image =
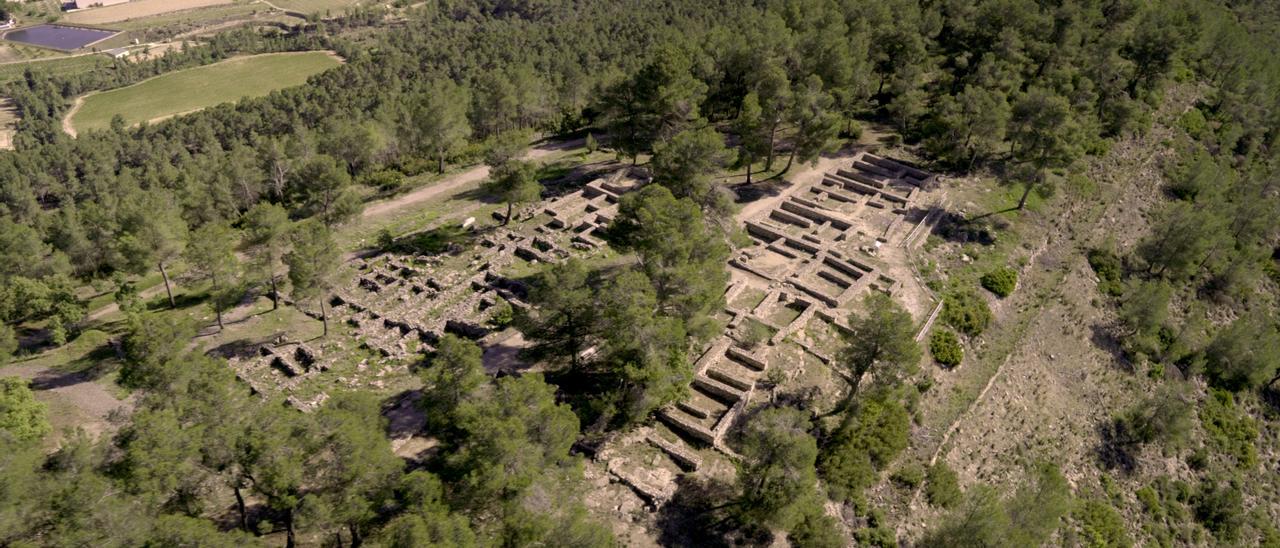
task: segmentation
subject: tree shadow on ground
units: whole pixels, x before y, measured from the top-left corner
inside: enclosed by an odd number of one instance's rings
[[[1004,214],[1020,211],[1018,207],[1013,206],[1004,209],[996,210],[970,217],[967,220],[971,222],[977,221]]]
[[[169,300],[166,294],[161,294],[151,298],[146,303],[146,309],[152,312],[173,309],[185,309],[202,304],[209,296],[207,291],[179,293],[174,295],[174,306],[171,307]]]
[[[996,232],[1008,228],[1008,222],[996,217],[985,215],[974,218],[969,218],[959,213],[952,211],[945,211],[931,233],[949,242],[962,243],[976,243],[987,246],[992,245],[996,242]]]
[[[925,219],[933,209],[932,207],[921,207],[914,205],[906,209],[903,215],[903,222],[912,225],[917,224]]]
[[[464,191],[456,195],[456,199],[470,201],[493,205],[501,203],[500,197],[487,191],[484,184]]]
[[[773,540],[773,534],[765,528],[744,526],[733,518],[732,505],[736,494],[731,484],[713,478],[685,475],[677,479],[677,489],[673,498],[657,512],[658,544],[665,546],[733,547],[756,546],[769,546]]]
[[[110,341],[93,350],[84,356],[65,365],[45,371],[35,376],[32,380],[32,387],[36,390],[51,390],[97,380],[116,370],[120,364],[120,357],[116,346]]]
[[[542,200],[554,199],[568,195],[579,190],[592,181],[601,178],[606,178],[621,170],[627,170],[632,166],[623,164],[615,160],[608,160],[576,165],[562,175],[539,181],[543,185]]]
[[[1265,409],[1268,414],[1273,417],[1280,417],[1280,381],[1275,381],[1272,385],[1263,387],[1260,391],[1260,399],[1265,405]]]
[[[1106,470],[1115,470],[1128,475],[1137,469],[1137,461],[1134,453],[1135,445],[1126,441],[1122,428],[1115,420],[1101,421],[1096,427],[1096,431],[1099,436],[1099,442],[1094,451],[1095,456]]]
[[[389,438],[394,439],[413,436],[422,433],[426,424],[426,417],[420,405],[423,395],[420,390],[406,390],[385,400],[382,406],[382,416],[388,420],[387,427],[387,434]]]
[[[1094,323],[1090,328],[1090,342],[1097,348],[1106,352],[1111,356],[1113,365],[1118,369],[1131,374],[1137,372],[1134,364],[1126,357],[1122,347],[1117,339],[1113,334],[1111,329],[1099,323]]]
[[[258,354],[259,350],[270,343],[270,341],[277,340],[281,334],[274,334],[267,337],[256,339],[239,339],[221,344],[206,351],[206,356],[228,359],[236,358],[243,359],[250,358]]]
[[[749,203],[778,196],[789,187],[791,186],[791,182],[781,179],[771,179],[758,180],[754,181],[751,184],[741,183],[728,187],[738,196],[734,202],[740,205]]]

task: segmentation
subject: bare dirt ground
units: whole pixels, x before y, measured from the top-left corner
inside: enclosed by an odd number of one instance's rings
[[[510,333],[501,333],[499,338],[484,348],[482,359],[484,368],[489,375],[508,375],[518,373],[529,368],[529,364],[519,359],[519,352],[529,345],[520,332],[513,329]]]
[[[17,109],[12,99],[8,98],[4,98],[0,100],[0,150],[11,150],[13,147],[13,138],[17,130],[17,124],[20,119]]]
[[[0,368],[0,375],[17,377],[30,380],[37,399],[49,405],[54,424],[73,425],[82,428],[90,435],[95,437],[110,430],[109,416],[116,409],[130,409],[133,402],[119,399],[86,373],[66,373],[47,366],[35,365],[24,365],[19,363]]]
[[[1020,288],[1024,299],[1003,303],[996,317],[1012,321],[1023,306],[1032,309],[1025,328],[1011,352],[962,416],[943,435],[928,463],[943,459],[956,471],[963,486],[984,483],[1006,488],[1016,483],[1029,463],[1042,460],[1058,464],[1072,486],[1096,485],[1098,428],[1133,400],[1135,377],[1106,341],[1106,328],[1112,321],[1098,294],[1095,275],[1085,259],[1084,249],[1118,233],[1132,239],[1143,233],[1143,217],[1160,192],[1159,160],[1172,152],[1161,140],[1169,136],[1168,128],[1158,127],[1141,137],[1131,137],[1116,144],[1109,155],[1097,162],[1087,175],[1103,189],[1091,204],[1074,204],[1044,227],[1046,235],[1023,271],[1023,278],[1040,280],[1036,286]],[[941,515],[915,492],[898,530],[913,538]],[[946,372],[939,372],[932,394],[949,389]],[[1082,222],[1089,207],[1102,208],[1097,222]]]
[[[159,15],[179,11],[234,3],[232,0],[136,0],[118,5],[76,11],[68,14],[64,18],[65,22],[98,25]]]
[[[734,219],[739,223],[768,211],[807,183],[820,179],[824,173],[835,170],[839,166],[852,161],[855,152],[851,150],[844,150],[837,154],[820,158],[815,165],[799,165],[793,166],[792,174],[784,178],[783,185],[776,194],[748,203],[737,212]],[[780,158],[776,161],[786,162],[784,158]]]
[[[63,118],[61,122],[62,128],[64,132],[73,138],[77,138],[78,134],[74,126],[71,122],[75,115],[83,106],[86,98],[88,94],[77,97],[74,101],[72,105]]]

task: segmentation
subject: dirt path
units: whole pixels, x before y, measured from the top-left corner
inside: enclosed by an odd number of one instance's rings
[[[20,115],[14,101],[10,98],[0,98],[0,150],[11,150],[13,147],[13,139],[16,134],[18,124],[20,120]]]
[[[76,98],[71,107],[64,116],[61,123],[63,131],[73,138],[78,137],[78,133],[71,121],[73,118],[83,106],[87,97],[93,93],[90,93]]]
[[[490,169],[482,164],[405,194],[383,201],[371,204],[365,208],[361,215],[361,219],[371,219],[385,216],[411,206],[426,202],[477,186],[488,177]],[[527,160],[537,160],[557,152],[573,149],[582,146],[582,139],[540,144],[529,150],[523,158]]]
[[[113,302],[91,312],[86,316],[85,323],[95,322],[102,319],[107,316],[119,311],[119,307],[117,303]],[[148,300],[165,291],[165,287],[162,282],[142,290],[138,295],[143,301]]]
[[[368,219],[380,217],[396,212],[407,207],[429,201],[444,195],[450,194],[462,188],[482,181],[488,177],[490,170],[487,165],[472,168],[410,192],[387,200],[371,204],[365,208],[361,215],[362,219]]]
[[[295,17],[306,19],[308,15],[302,12],[286,9],[278,6],[267,0],[258,0],[256,3],[262,4],[270,8]]]

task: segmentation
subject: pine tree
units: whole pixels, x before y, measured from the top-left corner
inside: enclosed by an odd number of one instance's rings
[[[503,225],[509,224],[512,218],[514,204],[532,202],[540,199],[542,187],[537,178],[538,167],[535,163],[519,160],[508,160],[493,170],[489,180],[485,185],[485,191],[497,196],[508,205],[504,218]]]
[[[243,221],[248,243],[255,246],[253,255],[255,270],[265,277],[269,285],[273,311],[279,308],[280,291],[278,286],[281,276],[279,271],[289,244],[288,237],[292,225],[284,208],[275,204],[264,202],[255,206],[245,214]]]
[[[419,146],[433,155],[436,159],[439,173],[444,173],[447,159],[470,137],[472,130],[466,115],[470,100],[469,93],[450,79],[441,78],[432,81],[426,87],[413,111],[414,132],[419,140]]]
[[[283,259],[290,269],[288,275],[292,286],[295,299],[300,300],[315,299],[318,304],[324,329],[323,336],[328,336],[329,326],[326,305],[334,286],[334,277],[340,265],[341,257],[330,231],[323,223],[313,219],[296,224],[291,236],[293,248]]]
[[[210,284],[210,303],[214,309],[219,329],[224,328],[223,311],[238,301],[241,295],[240,278],[240,264],[235,254],[235,247],[239,239],[234,229],[224,221],[204,225],[192,233],[191,241],[186,250],[185,257],[193,273]]]
[[[752,170],[755,164],[769,155],[769,137],[763,116],[763,111],[759,103],[758,93],[753,91],[747,94],[741,103],[739,115],[734,124],[734,129],[739,136],[738,163],[747,167],[746,184],[752,184]]]

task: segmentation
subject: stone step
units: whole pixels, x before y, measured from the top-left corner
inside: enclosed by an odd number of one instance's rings
[[[647,441],[666,453],[679,465],[684,469],[691,472],[696,471],[701,466],[702,460],[691,448],[685,447],[678,444],[667,441],[654,434],[649,434],[646,438]]]
[[[757,371],[764,371],[767,367],[767,362],[763,357],[758,357],[747,351],[737,346],[730,346],[726,353],[727,357]]]
[[[744,396],[743,392],[719,381],[700,375],[694,378],[693,383],[694,388],[699,390],[718,400],[729,402],[736,402]]]
[[[707,419],[711,416],[711,412],[687,401],[681,401],[676,404],[681,410],[699,419]]]
[[[707,375],[713,379],[745,392],[754,386],[755,381],[736,377],[724,370],[713,367],[707,370]]]
[[[690,437],[699,442],[709,445],[713,445],[715,440],[715,434],[709,429],[693,421],[691,417],[678,409],[674,408],[667,408],[658,413],[659,418],[668,424],[676,431]]]

